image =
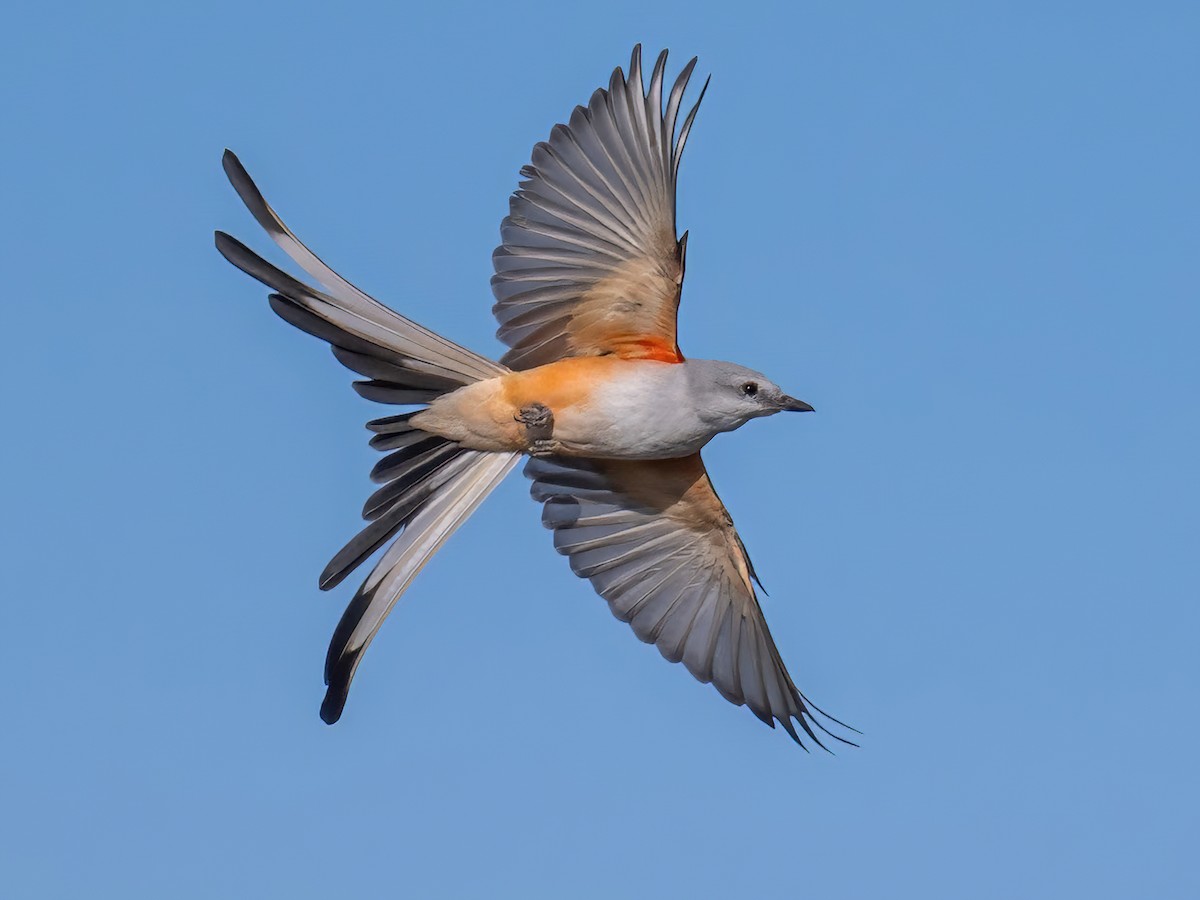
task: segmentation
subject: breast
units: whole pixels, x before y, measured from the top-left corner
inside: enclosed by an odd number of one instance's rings
[[[620,362],[593,384],[586,399],[564,410],[556,420],[555,437],[577,455],[613,458],[649,459],[682,457],[695,452],[714,436],[697,415],[688,390],[685,364],[639,360]]]

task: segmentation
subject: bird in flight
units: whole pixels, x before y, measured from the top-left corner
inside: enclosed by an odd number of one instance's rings
[[[633,52],[627,77],[621,69],[534,149],[501,227],[492,280],[499,339],[510,349],[495,363],[397,314],[341,277],[307,248],[272,210],[234,153],[226,150],[222,166],[242,201],[268,234],[321,288],[292,277],[225,233],[216,232],[216,247],[229,262],[271,289],[270,306],[282,319],[328,343],[339,362],[365,378],[352,385],[363,398],[411,409],[368,422],[372,446],[385,453],[370,474],[379,487],[367,500],[362,515],[369,524],[335,555],[319,578],[322,590],[332,588],[390,541],[337,624],[327,655],[321,718],[331,724],[339,720],[361,657],[393,606],[428,560],[521,459],[555,546],[640,638],[773,728],[777,722],[803,747],[798,729],[823,748],[818,732],[849,744],[820,720],[850,728],[820,710],[796,689],[757,603],[751,560],[706,472],[699,450],[715,436],[759,417],[813,409],[759,373],[733,363],[685,358],[676,342],[676,326],[688,236],[676,237],[676,180],[682,153],[707,83],[681,122],[681,103],[697,60],[693,58],[666,90],[666,50],[658,56],[645,86],[639,45]]]

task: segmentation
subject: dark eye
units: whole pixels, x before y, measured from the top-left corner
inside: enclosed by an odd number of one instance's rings
[[[751,381],[745,383],[740,387],[743,394],[749,397],[753,397],[757,395],[759,388],[756,382]]]

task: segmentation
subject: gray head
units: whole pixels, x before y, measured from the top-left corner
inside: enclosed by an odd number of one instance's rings
[[[758,372],[727,362],[703,360],[688,360],[688,377],[693,395],[697,400],[697,412],[720,431],[734,430],[753,418],[772,415],[782,411],[812,411],[814,407],[784,393],[780,387]]]

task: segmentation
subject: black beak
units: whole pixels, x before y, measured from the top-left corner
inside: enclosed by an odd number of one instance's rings
[[[785,411],[789,411],[810,412],[815,410],[810,404],[787,395],[784,395],[781,399],[781,409]]]

